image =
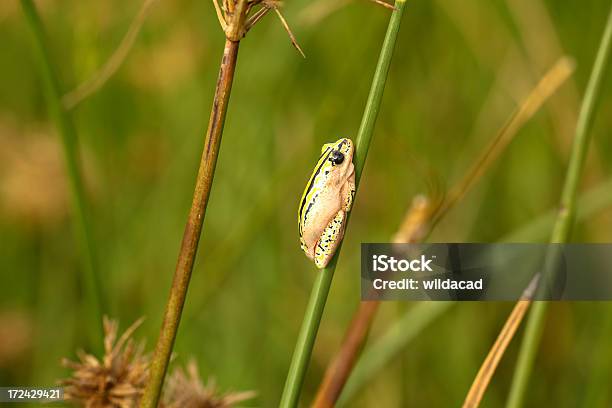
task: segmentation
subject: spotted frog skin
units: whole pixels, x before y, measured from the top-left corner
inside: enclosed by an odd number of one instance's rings
[[[306,186],[299,205],[298,218],[301,247],[309,258],[313,260],[318,269],[325,268],[333,256],[343,238],[347,214],[351,208],[355,192],[355,177],[353,161],[354,146],[352,141],[346,137],[335,142],[323,145],[320,157]]]

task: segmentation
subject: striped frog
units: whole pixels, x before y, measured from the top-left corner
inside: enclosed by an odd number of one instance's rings
[[[301,247],[309,258],[313,260],[318,269],[325,268],[333,256],[343,238],[347,214],[351,207],[355,192],[355,179],[354,166],[352,162],[354,150],[353,142],[347,138],[342,138],[335,142],[323,145],[319,159],[304,191],[299,205],[298,218]]]

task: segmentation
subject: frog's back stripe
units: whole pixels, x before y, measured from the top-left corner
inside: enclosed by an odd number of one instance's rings
[[[332,151],[331,146],[328,146],[321,155],[310,178],[306,188],[301,199],[300,205],[298,213],[298,222],[299,226],[300,234],[302,233],[302,216],[305,206],[312,194],[317,193],[317,191],[313,191],[314,182],[316,178],[325,164],[328,158]]]

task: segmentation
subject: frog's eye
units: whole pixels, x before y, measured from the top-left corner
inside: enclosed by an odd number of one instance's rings
[[[338,165],[342,163],[343,162],[345,157],[344,154],[337,150],[335,150],[331,152],[330,156],[330,160],[334,165]]]

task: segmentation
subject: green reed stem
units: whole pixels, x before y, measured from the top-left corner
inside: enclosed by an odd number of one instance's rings
[[[325,269],[318,271],[306,309],[287,377],[279,407],[286,408],[297,406],[304,378],[311,356],[320,323],[332,281],[341,247],[341,245],[330,263]],[[359,130],[356,138],[354,159],[356,188],[358,188],[372,138],[376,120],[381,104],[384,89],[405,5],[405,0],[397,0],[390,20],[377,65]]]
[[[85,271],[84,277],[86,304],[89,309],[86,320],[91,322],[92,330],[90,334],[93,346],[98,350],[102,349],[103,334],[102,325],[102,315],[105,309],[100,278],[95,257],[95,246],[89,219],[78,149],[78,139],[74,124],[70,116],[61,103],[62,94],[59,82],[52,65],[50,55],[45,43],[45,35],[43,25],[35,6],[32,0],[21,0],[21,5],[33,38],[35,57],[42,77],[49,114],[54,122],[61,139],[65,164],[69,181],[71,200],[74,216],[76,238],[80,247],[83,267]]]
[[[551,243],[564,243],[568,241],[574,221],[576,210],[577,192],[591,136],[590,131],[593,124],[593,115],[600,96],[604,74],[608,65],[612,40],[612,7],[611,7],[603,35],[584,96],[577,123],[576,130],[562,194],[560,206],[551,237]],[[533,367],[535,356],[541,337],[548,305],[548,302],[535,302],[529,314],[524,337],[522,342],[507,404],[507,408],[517,408],[522,406],[527,385]]]

